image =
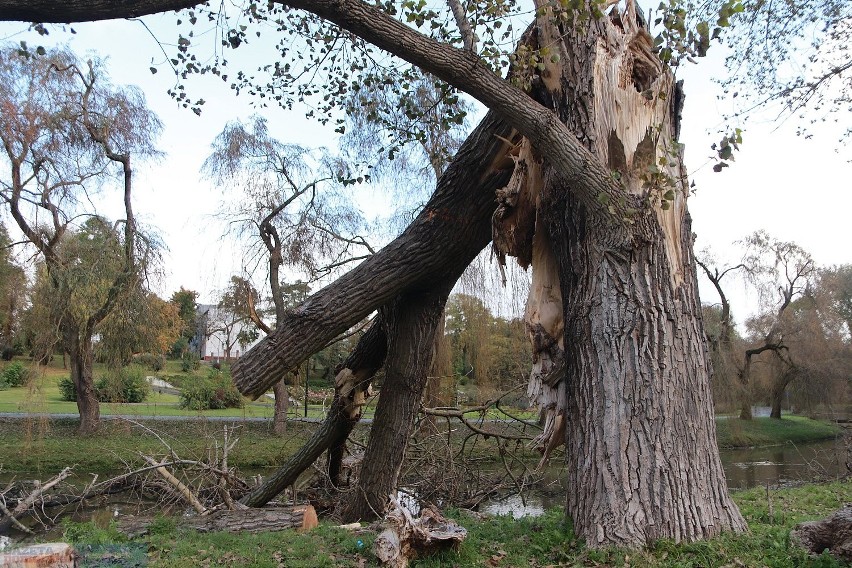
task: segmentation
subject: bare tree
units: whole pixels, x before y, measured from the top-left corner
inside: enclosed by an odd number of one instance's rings
[[[327,156],[319,156],[326,169],[326,175],[314,175],[315,161],[309,150],[299,146],[280,142],[271,135],[265,120],[256,115],[248,126],[238,122],[227,125],[213,143],[213,150],[201,169],[205,176],[223,186],[240,191],[240,197],[224,208],[222,215],[240,235],[249,233],[255,243],[260,240],[264,253],[258,256],[257,247],[250,247],[246,253],[258,259],[245,267],[250,274],[258,264],[264,263],[275,325],[271,327],[264,322],[262,300],[247,279],[233,276],[234,309],[239,311],[264,334],[269,334],[292,306],[282,291],[283,269],[289,267],[303,270],[314,280],[373,254],[373,249],[364,237],[355,233],[360,225],[360,217],[347,200],[339,195],[341,182],[352,182],[345,167]],[[274,428],[277,433],[284,434],[289,397],[285,378],[293,372],[291,368],[272,386],[275,397]],[[337,187],[329,188],[335,182]]]
[[[156,155],[152,142],[160,127],[158,120],[146,107],[141,92],[111,86],[98,63],[90,62],[83,68],[68,51],[55,51],[39,55],[8,47],[0,53],[0,98],[4,107],[0,128],[8,174],[2,183],[2,195],[12,217],[28,242],[37,249],[44,261],[59,310],[53,313],[63,349],[70,355],[71,374],[77,393],[81,433],[88,434],[97,429],[99,409],[92,381],[92,342],[98,326],[137,283],[144,272],[150,248],[147,240],[140,237],[131,202],[132,180],[131,155],[144,158]],[[86,214],[84,205],[92,202],[90,192],[103,185],[116,168],[123,181],[124,217],[113,230],[95,217],[91,226],[104,239],[111,240],[121,262],[97,300],[82,311],[74,303],[74,278],[66,278],[80,262],[79,256],[64,256],[64,244],[75,230],[75,221]],[[90,265],[93,273],[99,270],[97,265]]]

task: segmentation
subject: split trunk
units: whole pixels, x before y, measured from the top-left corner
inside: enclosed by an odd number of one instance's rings
[[[714,412],[710,389],[710,364],[702,323],[692,245],[693,236],[685,201],[689,193],[677,132],[682,95],[670,72],[654,55],[652,39],[631,1],[625,9],[601,18],[576,19],[570,27],[556,26],[547,8],[530,40],[533,46],[559,50],[560,59],[531,80],[533,97],[553,109],[586,148],[611,170],[624,189],[626,240],[613,225],[612,216],[581,203],[559,164],[541,161],[533,145],[519,144],[517,171],[520,179],[495,216],[495,246],[533,266],[533,288],[527,310],[528,330],[535,350],[529,395],[548,410],[542,450],[566,443],[568,489],[567,507],[576,532],[592,546],[611,545],[641,546],[661,537],[687,541],[711,537],[725,530],[745,531],[745,523],[728,494],[715,439]]]

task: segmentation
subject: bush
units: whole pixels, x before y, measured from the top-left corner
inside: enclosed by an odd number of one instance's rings
[[[188,352],[183,355],[181,364],[181,368],[183,372],[190,372],[196,370],[200,367],[200,360],[196,354]]]
[[[243,408],[244,400],[234,385],[229,375],[212,369],[207,378],[186,386],[182,389],[180,407],[195,410],[206,410],[230,408]]]
[[[12,346],[4,345],[0,351],[0,359],[7,361],[11,361],[15,354],[15,350]]]
[[[1,375],[0,377],[0,391],[9,390],[10,386]]]
[[[135,363],[146,367],[155,372],[163,369],[165,365],[165,356],[160,354],[143,353],[135,357]]]
[[[96,381],[95,388],[99,402],[122,403],[139,403],[144,401],[150,393],[150,387],[140,366],[133,366],[125,367],[117,371],[111,371]]]
[[[71,378],[69,377],[63,377],[58,381],[58,385],[60,392],[61,400],[71,402],[76,402],[77,398],[76,388]]]
[[[110,372],[96,380],[95,385],[96,396],[100,402],[123,403],[134,403],[143,402],[150,393],[150,386],[146,380],[141,368],[137,366],[129,366],[115,372]],[[64,377],[58,381],[61,399],[64,401],[77,402],[76,387],[70,377]]]
[[[6,367],[2,374],[2,378],[10,387],[17,387],[26,385],[29,381],[32,375],[31,370],[20,362],[15,362]]]

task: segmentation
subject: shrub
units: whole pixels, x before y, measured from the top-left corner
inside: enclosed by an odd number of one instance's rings
[[[31,370],[20,362],[15,362],[11,364],[3,371],[2,376],[3,380],[10,386],[17,387],[26,385],[32,376]]]
[[[213,369],[207,378],[196,381],[192,384],[186,386],[182,389],[180,407],[194,410],[205,410],[231,408],[243,408],[244,400],[234,385],[229,375]]]
[[[200,360],[196,354],[188,352],[183,355],[181,364],[181,368],[183,372],[190,372],[196,370],[200,367]]]
[[[76,402],[77,398],[76,388],[71,378],[69,377],[63,377],[58,381],[58,385],[60,392],[61,400],[71,402]]]
[[[0,391],[9,390],[10,386],[1,375],[0,377]]]
[[[135,362],[156,372],[162,370],[165,365],[165,356],[161,354],[143,353],[135,357]]]
[[[0,351],[0,359],[7,361],[11,361],[15,354],[15,349],[11,346],[5,344]]]
[[[95,382],[95,389],[100,402],[123,403],[136,403],[143,402],[150,393],[150,387],[140,366],[135,365],[122,368],[117,371],[110,371]]]

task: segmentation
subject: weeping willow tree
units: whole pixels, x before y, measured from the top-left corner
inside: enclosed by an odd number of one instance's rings
[[[132,206],[132,159],[157,156],[152,142],[161,127],[157,118],[148,109],[140,91],[111,86],[99,62],[91,61],[82,66],[68,50],[26,52],[10,45],[0,50],[0,103],[4,110],[0,119],[0,138],[4,149],[0,163],[4,169],[0,192],[18,229],[42,258],[51,287],[51,314],[62,348],[69,355],[72,379],[76,390],[81,434],[93,433],[99,422],[99,407],[92,376],[94,338],[98,327],[144,276],[152,247],[138,230]],[[113,174],[120,180],[124,217],[114,226],[91,211],[97,192],[108,187]],[[81,227],[78,219],[89,218]]]

